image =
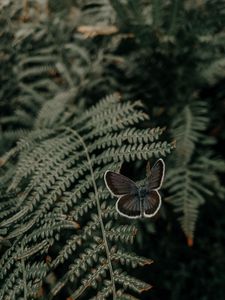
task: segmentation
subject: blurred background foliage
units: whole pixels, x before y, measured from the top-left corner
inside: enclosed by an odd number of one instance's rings
[[[145,256],[152,258],[155,262],[150,269],[142,270],[140,276],[156,287],[148,293],[144,294],[141,299],[197,299],[201,300],[224,299],[225,292],[224,249],[225,240],[224,195],[224,151],[225,125],[224,120],[225,108],[225,33],[224,29],[225,11],[225,3],[221,0],[155,0],[149,1],[123,0],[78,0],[20,1],[2,0],[0,4],[0,59],[1,63],[0,76],[0,156],[13,146],[18,139],[37,126],[36,118],[44,108],[56,112],[55,117],[61,109],[66,119],[70,111],[70,105],[75,103],[77,111],[81,113],[104,96],[118,91],[124,99],[141,99],[151,119],[144,126],[165,126],[165,135],[176,142],[177,148],[166,160],[167,171],[163,194],[163,207],[159,216],[153,221],[138,223],[139,229],[138,240],[135,246]],[[145,172],[143,165],[136,164],[137,173],[133,172],[130,165],[124,165],[122,169],[124,174],[132,174],[135,179]],[[56,106],[60,98],[63,105]]]

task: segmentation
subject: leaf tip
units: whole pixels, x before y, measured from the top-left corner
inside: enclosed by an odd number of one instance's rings
[[[146,283],[146,286],[138,291],[140,291],[140,293],[141,293],[149,290],[153,288],[153,286],[149,284]]]
[[[1,157],[0,160],[0,167],[2,167],[5,163],[5,159],[4,161]]]
[[[187,236],[187,245],[190,247],[192,247],[194,243],[193,238],[189,236],[188,238]]]

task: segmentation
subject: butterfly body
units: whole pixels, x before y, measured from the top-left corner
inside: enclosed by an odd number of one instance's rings
[[[136,193],[136,197],[140,198],[139,199],[140,205],[140,217],[142,217],[143,219],[144,215],[144,201],[146,196],[148,192],[146,188],[144,187],[140,187],[138,190],[137,195]]]
[[[127,177],[117,173],[108,170],[105,174],[105,181],[106,185],[109,190],[113,195],[118,197],[116,204],[116,209],[120,215],[124,216],[128,218],[132,218],[153,217],[158,211],[161,205],[161,197],[158,191],[161,187],[163,181],[165,169],[165,165],[162,159],[159,159],[155,164],[151,170],[147,170],[147,180],[145,186],[139,187],[131,180]]]

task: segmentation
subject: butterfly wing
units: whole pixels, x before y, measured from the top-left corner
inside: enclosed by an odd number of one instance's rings
[[[148,181],[147,186],[149,190],[153,190],[161,188],[162,183],[164,178],[165,168],[165,164],[163,160],[161,159],[159,159],[154,165],[150,171],[147,171],[147,173]]]
[[[116,209],[120,215],[124,216],[125,217],[134,219],[137,218],[141,217],[141,211],[140,200],[137,193],[137,195],[126,194],[128,195],[124,195],[119,198],[116,203]]]
[[[161,206],[161,197],[157,190],[152,190],[154,191],[150,191],[145,197],[143,203],[143,215],[146,217],[152,217],[157,213]]]
[[[137,193],[138,189],[135,183],[127,177],[122,175],[121,174],[110,171],[106,171],[104,178],[105,179],[105,183],[107,187],[112,194],[116,196],[120,196],[128,194],[133,194]]]

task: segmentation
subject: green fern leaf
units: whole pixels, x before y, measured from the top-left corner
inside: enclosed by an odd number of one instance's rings
[[[14,174],[6,180],[10,204],[15,208],[8,210],[7,219],[5,214],[8,208],[2,195],[2,204],[5,209],[0,213],[2,240],[9,241],[13,244],[5,251],[1,259],[2,272],[0,289],[3,298],[8,296],[16,300],[24,294],[32,298],[36,295],[42,284],[50,272],[57,274],[57,280],[50,288],[48,299],[54,298],[63,290],[69,290],[72,298],[80,297],[85,299],[87,293],[90,288],[99,289],[98,297],[133,297],[123,292],[128,288],[135,292],[149,289],[150,285],[122,272],[118,272],[119,265],[123,267],[130,266],[134,267],[150,264],[151,260],[140,257],[133,253],[126,252],[123,247],[128,243],[132,243],[137,231],[134,225],[120,225],[114,221],[119,218],[115,208],[114,199],[109,198],[109,193],[105,188],[103,178],[106,170],[119,170],[122,161],[147,160],[153,157],[164,156],[172,151],[174,144],[166,141],[161,141],[160,137],[164,129],[158,127],[149,130],[135,128],[139,123],[147,118],[142,105],[139,101],[133,103],[121,101],[119,95],[115,94],[106,98],[81,116],[77,116],[74,108],[69,119],[65,117],[56,129],[45,130],[48,126],[52,127],[54,123],[65,112],[60,104],[49,120],[48,115],[51,105],[57,103],[58,99],[51,100],[44,105],[35,124],[35,128],[10,151],[16,157],[17,161]],[[55,256],[49,262],[43,261],[45,256],[49,256],[52,248]],[[62,267],[63,273],[57,273]]]

